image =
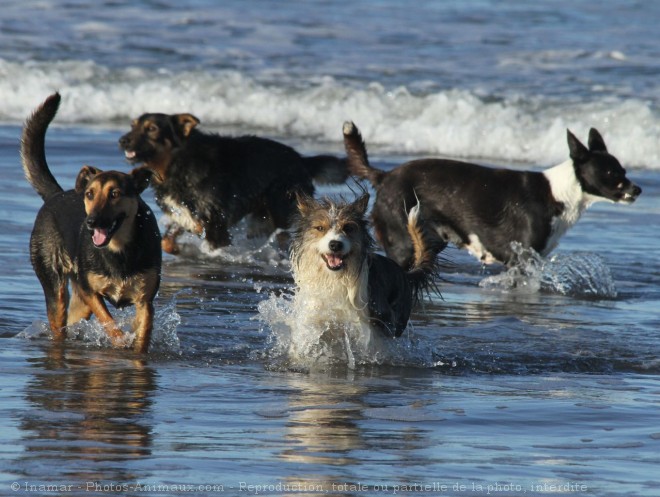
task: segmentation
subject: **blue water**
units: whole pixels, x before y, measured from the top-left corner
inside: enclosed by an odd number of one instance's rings
[[[479,1],[233,1],[7,1],[0,11],[0,341],[0,495],[258,495],[508,495],[660,496],[660,283],[660,84],[657,2]],[[439,297],[428,298],[414,316],[409,334],[379,353],[328,363],[315,355],[289,358],[292,283],[287,259],[267,240],[247,242],[237,228],[237,247],[211,252],[191,237],[184,257],[166,256],[157,307],[154,347],[145,359],[109,348],[96,322],[79,325],[63,348],[49,340],[42,294],[26,255],[29,235],[40,200],[23,177],[17,150],[21,126],[28,113],[55,89],[63,95],[62,107],[47,137],[47,155],[56,178],[70,186],[82,164],[128,170],[116,140],[143,111],[193,112],[207,131],[255,133],[280,139],[306,153],[342,153],[341,124],[351,118],[361,128],[375,163],[387,170],[412,157],[447,156],[521,168],[543,168],[567,159],[566,127],[585,141],[589,127],[596,127],[644,193],[634,205],[595,204],[546,260],[533,259],[511,270],[483,268],[466,253],[449,248]],[[321,187],[320,194],[350,193],[347,186]],[[131,310],[115,314],[126,325]]]

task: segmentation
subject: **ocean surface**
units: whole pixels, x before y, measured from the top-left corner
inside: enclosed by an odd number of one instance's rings
[[[660,1],[458,1],[330,0],[326,1],[4,0],[0,16],[0,495],[261,495],[274,496],[493,495],[660,496],[660,262]],[[594,204],[547,259],[527,258],[514,268],[484,267],[464,252],[448,248],[438,294],[425,299],[404,336],[375,351],[345,347],[337,353],[319,350],[317,330],[302,329],[287,257],[269,240],[247,240],[240,225],[235,231],[236,246],[214,252],[190,236],[183,257],[165,256],[152,349],[146,357],[110,348],[96,320],[76,325],[63,345],[50,340],[42,292],[28,260],[29,235],[41,200],[23,178],[18,151],[22,122],[55,89],[63,94],[61,109],[47,136],[47,158],[60,184],[70,188],[82,164],[129,171],[116,141],[141,112],[191,112],[201,120],[203,130],[230,134],[253,133],[281,140],[305,154],[342,154],[341,125],[348,118],[360,126],[375,165],[388,170],[411,158],[438,156],[537,170],[567,159],[566,128],[586,142],[589,127],[597,128],[643,192],[634,205]],[[318,195],[351,195],[355,185],[319,186]],[[131,309],[114,313],[124,327],[131,323]],[[149,190],[144,198],[161,215]]]

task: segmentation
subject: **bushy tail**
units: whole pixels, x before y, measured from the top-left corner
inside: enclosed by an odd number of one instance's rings
[[[414,295],[418,298],[422,292],[433,290],[439,293],[435,283],[438,277],[439,269],[438,254],[444,249],[445,244],[425,232],[420,221],[420,204],[418,203],[409,211],[407,229],[412,241],[414,252],[414,256],[412,265],[408,272],[408,276],[413,286]]]
[[[344,145],[347,155],[347,163],[349,173],[360,178],[368,180],[374,188],[378,187],[386,173],[379,169],[372,167],[369,163],[366,147],[361,135],[358,129],[353,122],[347,121],[343,126]]]
[[[323,184],[339,184],[345,182],[349,175],[347,166],[347,162],[345,158],[340,158],[330,155],[316,155],[318,156],[303,157],[303,161],[313,180],[318,183]]]
[[[59,93],[54,93],[47,98],[32,114],[25,123],[22,135],[20,152],[24,171],[27,180],[44,200],[44,201],[63,190],[50,171],[45,157],[45,136],[47,128],[57,113],[61,98]]]

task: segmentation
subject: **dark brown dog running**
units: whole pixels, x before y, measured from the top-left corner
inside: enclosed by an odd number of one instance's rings
[[[247,216],[252,235],[270,234],[276,229],[287,229],[296,210],[296,193],[312,195],[314,191],[313,182],[342,183],[348,176],[345,160],[325,155],[304,158],[292,148],[279,142],[254,136],[229,137],[198,131],[197,126],[200,121],[192,114],[175,114],[147,113],[133,121],[131,130],[119,139],[119,144],[129,162],[142,165],[158,174],[152,183],[154,188],[156,201],[171,221],[163,238],[163,249],[169,253],[178,253],[177,237],[185,230],[205,239],[212,249],[229,245],[231,241],[229,229]]]
[[[28,119],[24,128],[21,144],[22,163],[27,180],[45,201],[37,216],[30,241],[31,262],[44,292],[51,331],[56,339],[65,338],[65,327],[94,314],[104,327],[114,346],[124,346],[124,336],[106,307],[105,298],[116,307],[136,305],[136,313],[132,328],[135,333],[134,350],[144,354],[148,350],[153,324],[153,300],[159,287],[161,264],[160,235],[155,216],[140,196],[152,177],[152,171],[138,168],[129,174],[113,171],[104,171],[85,165],[78,174],[74,190],[64,191],[50,172],[45,156],[45,133],[58,109],[61,97],[57,93],[50,96]],[[68,285],[70,281],[72,293],[69,299]]]

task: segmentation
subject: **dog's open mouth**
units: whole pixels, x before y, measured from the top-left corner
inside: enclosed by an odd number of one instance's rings
[[[106,228],[97,227],[91,228],[92,234],[92,241],[96,248],[101,248],[107,246],[110,242],[113,236],[120,226],[123,220],[123,217],[114,220],[110,227]]]
[[[329,269],[333,271],[337,271],[343,269],[344,265],[344,259],[346,256],[346,254],[328,253],[330,254],[322,254],[321,256]]]
[[[136,153],[134,150],[125,150],[125,156],[128,160],[132,160],[135,159],[137,154]]]
[[[619,192],[617,202],[629,204],[635,202],[641,191],[633,190],[632,192],[628,191]]]

